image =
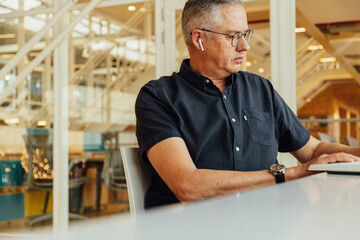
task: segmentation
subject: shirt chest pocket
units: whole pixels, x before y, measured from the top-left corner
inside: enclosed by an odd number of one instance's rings
[[[275,133],[274,129],[275,129],[273,120],[271,115],[267,112],[263,112],[252,110],[244,110],[244,118],[250,133],[251,139],[256,142],[264,145],[269,146],[273,145],[275,142]]]

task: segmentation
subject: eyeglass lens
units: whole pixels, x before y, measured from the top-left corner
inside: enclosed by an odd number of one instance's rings
[[[247,42],[248,42],[252,39],[251,38],[253,31],[249,30],[244,33],[240,33],[242,32],[237,33],[232,39],[232,46],[235,47],[241,42],[242,37],[244,37]]]

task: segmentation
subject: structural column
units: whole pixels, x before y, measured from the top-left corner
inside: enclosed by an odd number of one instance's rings
[[[296,34],[295,36],[296,9],[295,0],[270,0],[270,19],[271,41],[271,81],[275,88],[293,111],[296,115]]]
[[[17,39],[18,49],[22,49],[25,43],[25,35],[24,22],[24,18],[23,16],[18,18],[19,21],[17,29]],[[18,85],[17,90],[17,95],[18,97],[23,96],[24,96],[25,84],[26,83],[22,82]],[[25,58],[22,58],[19,62],[17,66],[17,74],[15,75],[19,75],[19,73],[23,71],[25,64],[24,65]],[[24,112],[22,111],[25,106],[25,100],[21,97],[19,103],[18,108],[18,112]],[[24,0],[20,0],[18,1],[19,7],[19,11],[24,11]],[[28,101],[32,100],[31,99],[31,93],[32,92],[28,91]],[[24,124],[25,118],[21,115],[22,119],[21,118],[22,123],[20,124]],[[29,82],[28,86],[31,86],[31,82]],[[27,88],[30,89],[30,87]],[[29,107],[30,109],[30,104]]]
[[[51,59],[52,55],[48,54],[45,58],[45,68],[43,72],[42,93],[42,106],[46,108],[46,113],[44,117],[44,119],[47,123],[46,128],[51,128],[51,109],[53,106],[47,103],[51,102],[52,97],[51,90],[52,90],[51,77],[53,72],[52,70]],[[47,47],[50,43],[51,39],[50,38],[50,30],[45,36],[45,42]],[[49,18],[49,14],[46,15],[46,19],[48,22]]]
[[[89,69],[87,75],[87,88],[86,93],[87,91],[86,103],[87,107],[91,108],[91,104],[95,103],[94,102],[94,98],[95,92],[94,87],[94,81],[93,70],[95,66],[94,65],[94,61],[91,61],[89,64]],[[93,15],[89,14],[89,23],[88,48],[89,57],[90,59],[93,55],[93,51],[91,47],[91,45],[93,38],[94,34],[92,28],[93,30],[92,21],[92,16]],[[88,119],[89,113],[85,114],[86,118],[87,121]]]
[[[68,166],[69,162],[68,143],[68,81],[69,77],[68,70],[68,36],[57,47],[54,52],[54,134],[54,171],[53,190],[54,194],[53,201],[53,228],[55,233],[63,232],[68,229],[69,189]],[[69,14],[66,13],[56,24],[54,30],[54,38],[57,38],[59,33],[65,28],[69,22]],[[66,2],[66,0],[54,1],[54,9],[56,13]]]
[[[296,21],[296,7],[295,0],[270,0],[270,20],[271,42],[271,81],[275,88],[296,115],[297,112],[296,93],[296,37],[295,33]],[[289,154],[279,154],[279,160],[289,166],[297,165],[297,161]]]
[[[112,64],[112,56],[110,51],[109,53],[106,57],[106,67],[107,71],[106,76],[106,103],[104,108],[103,106],[103,111],[101,112],[106,112],[106,123],[111,123],[111,104],[112,106],[111,97],[111,90]],[[111,28],[110,23],[111,22],[107,21],[107,37],[106,37],[109,42],[111,41]]]
[[[156,78],[158,78],[164,75],[165,75],[165,56],[164,35],[164,30],[165,32],[164,25],[164,0],[155,0],[155,29],[156,51]]]

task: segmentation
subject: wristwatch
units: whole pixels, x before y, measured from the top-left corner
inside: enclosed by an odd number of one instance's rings
[[[286,169],[285,165],[281,164],[272,164],[269,170],[267,171],[275,176],[276,183],[280,183],[285,182],[285,175]]]

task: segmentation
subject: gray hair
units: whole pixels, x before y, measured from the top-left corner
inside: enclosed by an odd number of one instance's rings
[[[222,22],[222,18],[220,14],[220,6],[239,4],[243,5],[243,0],[188,0],[185,5],[183,10],[182,17],[182,28],[184,40],[187,46],[191,46],[191,39],[190,35],[193,29],[200,28],[209,28],[210,26],[213,28],[219,26]]]

